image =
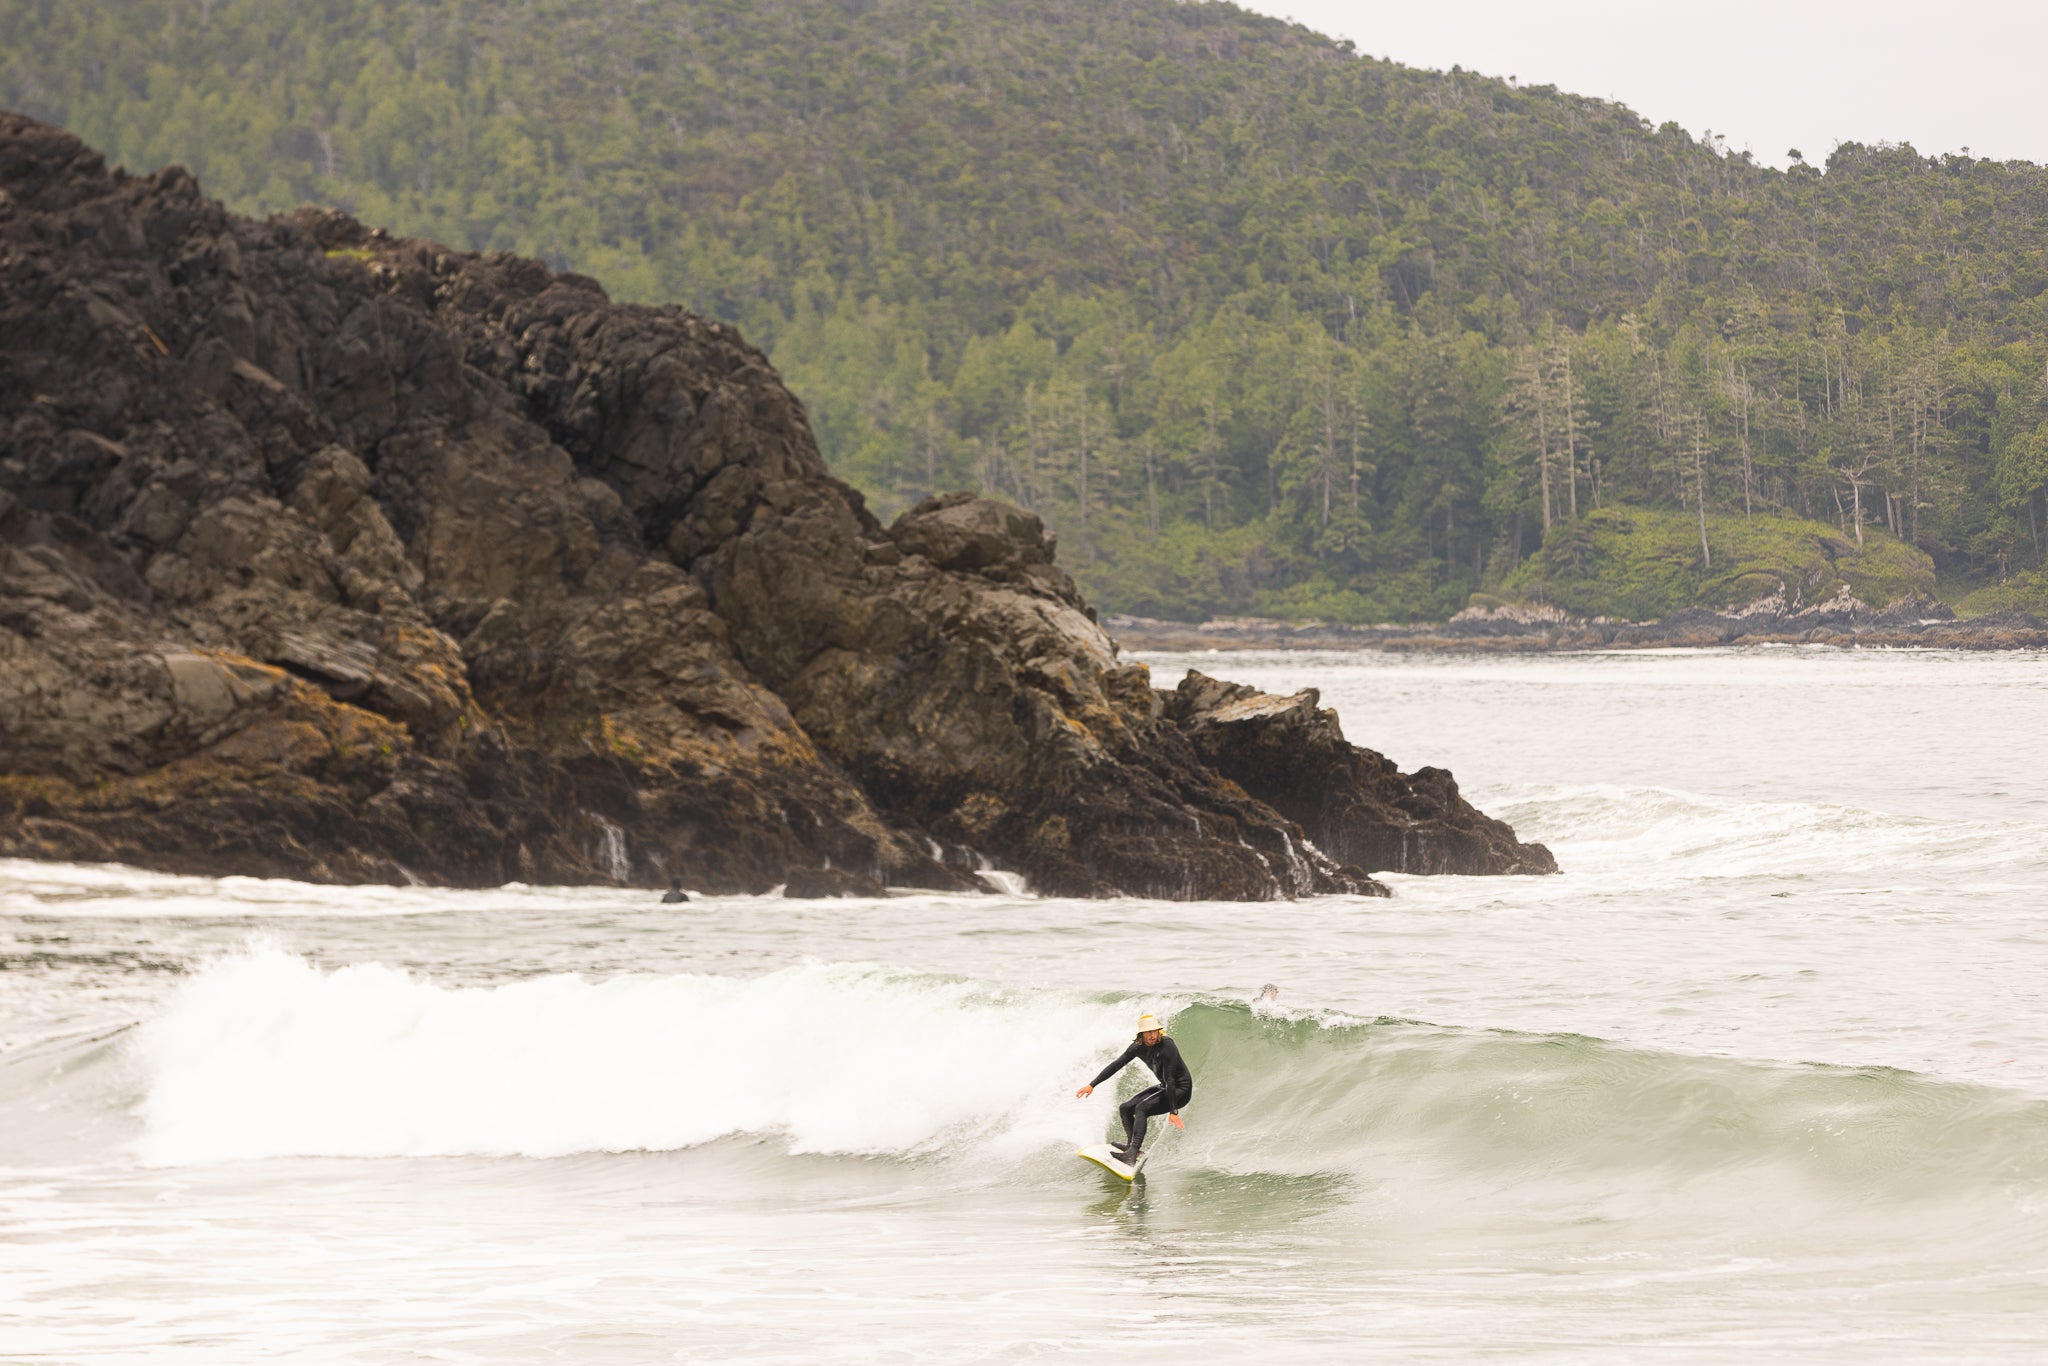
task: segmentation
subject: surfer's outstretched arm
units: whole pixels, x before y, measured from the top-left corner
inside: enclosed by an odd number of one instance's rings
[[[1125,1051],[1109,1064],[1089,1083],[1078,1089],[1076,1093],[1078,1098],[1085,1098],[1091,1094],[1094,1087],[1114,1075],[1136,1057],[1140,1046],[1135,1040]]]

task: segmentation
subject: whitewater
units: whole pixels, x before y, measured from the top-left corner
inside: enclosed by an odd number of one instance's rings
[[[1354,741],[1456,773],[1468,797],[1558,854],[1559,878],[1387,878],[1397,895],[1252,905],[922,895],[818,902],[579,888],[346,888],[0,861],[0,1360],[64,1362],[951,1362],[1117,1358],[1154,1351],[1198,1361],[2036,1360],[2048,1351],[2048,760],[2040,655],[1774,649],[1503,658],[1294,653],[1149,657],[1168,686],[1189,666],[1277,691],[1317,686]],[[1165,1016],[1197,1079],[1184,1133],[1159,1126],[1146,1180],[1127,1190],[1072,1156],[1107,1135],[1137,1076],[1074,1098],[1143,1011]]]

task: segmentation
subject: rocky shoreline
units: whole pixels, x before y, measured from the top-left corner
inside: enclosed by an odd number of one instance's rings
[[[1356,626],[1244,618],[1193,624],[1111,615],[1103,623],[1125,648],[1165,652],[1216,650],[1376,650],[1423,653],[1529,653],[1642,648],[1687,648],[1794,644],[1857,648],[1991,650],[2048,649],[2048,620],[2014,611],[1958,620],[1946,605],[1930,597],[1907,598],[1878,609],[1845,593],[1813,605],[1790,602],[1782,592],[1739,609],[1691,608],[1651,623],[1577,617],[1546,605],[1469,609],[1446,622]]]
[[[1000,870],[1047,894],[1261,900],[1325,893],[1385,894],[1374,871],[1550,872],[1551,855],[1471,807],[1441,770],[1408,774],[1348,741],[1311,693],[1277,699],[1196,676],[1163,690],[1097,624],[1035,516],[967,494],[930,499],[885,528],[822,464],[801,404],[732,328],[671,308],[613,305],[595,281],[507,255],[463,255],[314,209],[260,223],[229,215],[179,169],[129,177],[58,128],[0,113],[0,857],[109,861],[197,874],[482,886],[522,881],[832,895],[906,887],[985,891]]]

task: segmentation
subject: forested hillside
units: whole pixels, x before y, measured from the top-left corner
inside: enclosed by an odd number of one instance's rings
[[[1604,101],[1375,61],[1300,28],[1218,5],[1152,0],[317,0],[0,0],[0,102],[66,124],[132,169],[182,161],[232,206],[252,212],[334,201],[370,221],[471,249],[518,249],[598,276],[617,298],[675,300],[735,321],[767,349],[807,405],[829,459],[887,515],[930,490],[979,486],[1034,508],[1059,530],[1063,559],[1105,607],[1157,615],[1257,612],[1361,620],[1455,612],[1475,589],[1542,588],[1534,569],[1579,565],[1580,522],[1595,506],[1632,505],[1691,517],[1706,569],[1717,519],[1791,514],[1832,524],[1851,545],[1895,536],[1931,553],[1950,596],[2039,603],[2048,530],[2048,173],[2038,167],[1851,144],[1780,173]]]

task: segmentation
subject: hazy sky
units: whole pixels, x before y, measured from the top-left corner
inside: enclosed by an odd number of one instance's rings
[[[1239,0],[1247,7],[1352,40],[1360,51],[1421,67],[1466,69],[1620,101],[1656,123],[1673,119],[1697,136],[1710,129],[1768,164],[1783,166],[1790,147],[1819,164],[1837,141],[1908,142],[1925,154],[1968,148],[1978,156],[2048,162],[2048,0],[1956,0],[1907,4],[1891,0],[1733,0],[1696,6],[1603,0],[1407,0],[1398,4],[1337,0]]]

